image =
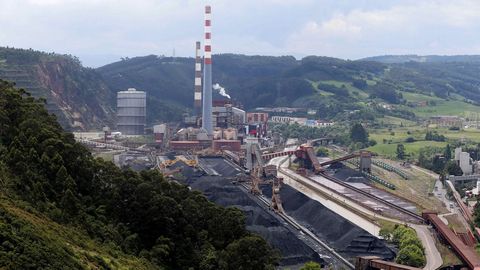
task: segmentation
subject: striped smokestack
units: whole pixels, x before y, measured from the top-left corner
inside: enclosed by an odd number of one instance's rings
[[[201,44],[198,40],[196,43],[195,65],[195,74],[194,95],[194,111],[196,116],[200,116],[202,112],[202,64],[202,60],[200,55],[201,45]]]
[[[211,55],[212,57],[211,42],[211,7],[206,5],[205,10],[205,30],[204,53],[204,69],[203,92],[203,99],[202,122],[202,128],[206,130],[207,134],[210,138],[213,137],[212,116],[212,62]]]

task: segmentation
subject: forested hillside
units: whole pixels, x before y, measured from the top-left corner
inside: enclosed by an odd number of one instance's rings
[[[480,56],[388,56],[374,57],[356,61],[350,61],[333,58],[312,56],[297,60],[293,57],[251,56],[228,54],[220,54],[213,57],[213,82],[225,87],[228,93],[248,110],[257,107],[288,106],[317,109],[317,118],[367,120],[387,115],[410,120],[430,115],[453,114],[469,117],[458,108],[465,107],[467,112],[477,112],[480,99]],[[16,82],[17,86],[31,92],[33,96],[46,98],[48,110],[56,114],[63,127],[76,130],[98,129],[105,124],[115,126],[115,92],[133,87],[147,92],[147,120],[149,124],[160,122],[180,120],[185,112],[190,111],[193,105],[194,58],[147,56],[124,59],[97,69],[84,68],[75,57],[20,49],[0,48],[0,79]],[[393,110],[384,104],[396,105]],[[418,109],[418,105],[427,107]]]
[[[97,69],[103,76],[106,82],[114,92],[131,87],[146,91],[148,95],[148,109],[151,113],[148,118],[152,122],[159,119],[165,119],[176,120],[181,119],[181,113],[186,109],[190,109],[193,105],[194,58],[181,58],[159,57],[151,55],[143,57],[138,57],[111,64]],[[296,60],[292,57],[272,57],[254,56],[250,57],[228,54],[215,56],[213,68],[213,82],[225,86],[228,92],[233,98],[242,103],[248,108],[259,106],[287,106],[294,100],[301,96],[312,94],[313,90],[310,84],[304,80],[297,78],[280,76],[286,71],[297,64]]]
[[[45,111],[42,101],[34,98],[24,91],[15,89],[8,83],[0,80],[0,228],[0,268],[5,269],[232,269],[231,265],[242,265],[249,269],[272,269],[277,257],[262,238],[246,232],[243,215],[239,209],[221,207],[209,202],[200,192],[192,192],[185,186],[164,180],[159,173],[152,171],[137,173],[128,169],[120,170],[111,163],[93,158],[87,149],[75,142],[71,133],[64,132],[54,117]]]
[[[439,98],[439,103],[449,106],[449,101],[478,104],[480,100],[480,77],[476,76],[480,70],[480,63],[475,56],[456,57],[457,61],[436,61],[396,63],[389,64],[373,61],[349,61],[333,58],[312,56],[297,60],[292,57],[273,57],[224,54],[214,56],[213,75],[213,82],[223,85],[234,100],[240,101],[247,109],[266,106],[286,106],[305,107],[317,109],[317,117],[336,118],[352,117],[344,113],[356,110],[362,111],[358,118],[370,118],[380,115],[387,114],[408,119],[414,119],[416,111],[410,108],[415,102]],[[164,117],[157,112],[161,106],[164,113],[171,112],[175,109],[190,108],[192,101],[193,70],[194,64],[193,58],[178,58],[158,57],[154,55],[123,60],[97,69],[102,75],[111,90],[115,91],[132,86],[149,92],[151,104],[157,104],[154,111],[150,110],[150,121]],[[398,105],[395,110],[385,110],[384,103]],[[428,59],[438,59],[432,56]]]
[[[368,57],[361,60],[368,61],[373,61],[392,64],[393,63],[419,62],[435,62],[439,63],[458,62],[468,63],[473,62],[480,62],[480,55],[454,55],[450,56],[442,55],[424,55],[426,56],[418,55],[385,55],[379,56]]]

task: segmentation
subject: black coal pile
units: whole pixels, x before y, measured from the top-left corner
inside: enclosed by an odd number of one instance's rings
[[[346,257],[352,258],[357,256],[372,255],[378,256],[384,259],[389,260],[393,259],[396,255],[386,246],[384,241],[377,238],[352,223],[346,219],[333,212],[321,204],[289,186],[283,185],[280,193],[284,209],[286,213],[318,236],[336,250]],[[271,196],[271,187],[263,187],[262,191],[264,195]]]
[[[213,157],[211,158],[203,158],[201,159],[203,163],[220,174],[225,177],[231,177],[236,175],[240,172],[236,168],[232,166],[222,158],[219,158]]]
[[[346,181],[347,182],[358,182],[369,183],[369,180],[365,179],[360,171],[352,169],[348,167],[341,163],[337,163],[337,167],[335,169],[334,174],[333,174],[335,178]]]
[[[293,270],[295,265],[299,265],[309,261],[315,261],[323,265],[325,262],[316,252],[296,237],[296,236],[286,224],[282,224],[278,217],[274,216],[273,212],[259,206],[249,194],[241,189],[238,185],[232,184],[228,178],[220,176],[203,176],[199,177],[190,177],[184,183],[190,185],[193,189],[201,191],[206,195],[208,199],[223,206],[234,206],[240,209],[245,213],[247,229],[261,236],[273,247],[279,250],[282,255],[281,266],[289,266]],[[222,161],[215,171],[229,172],[232,174],[237,173],[235,170],[227,169]]]

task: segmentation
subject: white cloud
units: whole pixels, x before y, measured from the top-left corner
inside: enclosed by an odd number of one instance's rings
[[[449,48],[437,46],[441,43],[434,38],[452,38],[452,36],[432,37],[433,33],[441,31],[460,31],[449,35],[456,34],[461,35],[463,31],[469,31],[480,28],[480,1],[463,0],[465,1],[422,1],[412,2],[383,9],[357,9],[333,15],[330,19],[322,21],[309,21],[300,29],[290,35],[287,41],[287,48],[309,54],[325,54],[335,56],[354,58],[375,54],[404,52],[409,53],[423,52],[422,45],[429,49],[443,49],[447,51],[453,51]]]
[[[207,2],[213,6],[213,52],[224,52],[275,55],[293,54],[299,56],[311,54],[333,56],[345,58],[356,58],[379,54],[410,53],[478,53],[480,21],[480,0],[394,0],[386,1],[362,0],[329,1],[325,0],[204,0],[7,0],[0,0],[1,5],[0,14],[0,45],[31,48],[90,57],[87,64],[93,65],[104,64],[104,60],[92,61],[94,55],[110,55],[132,56],[150,54],[171,54],[175,47],[176,55],[193,56],[194,41],[203,39],[203,7]]]

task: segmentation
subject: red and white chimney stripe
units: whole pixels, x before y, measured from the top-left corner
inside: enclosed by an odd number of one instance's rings
[[[199,114],[200,114],[202,105],[202,77],[201,56],[200,52],[201,48],[201,44],[198,40],[196,43],[195,64],[195,78],[194,99],[194,103],[195,111]]]
[[[211,6],[206,6],[205,9],[205,34],[204,55],[204,63],[209,66],[212,62],[211,57],[211,51],[212,53],[211,46]]]

